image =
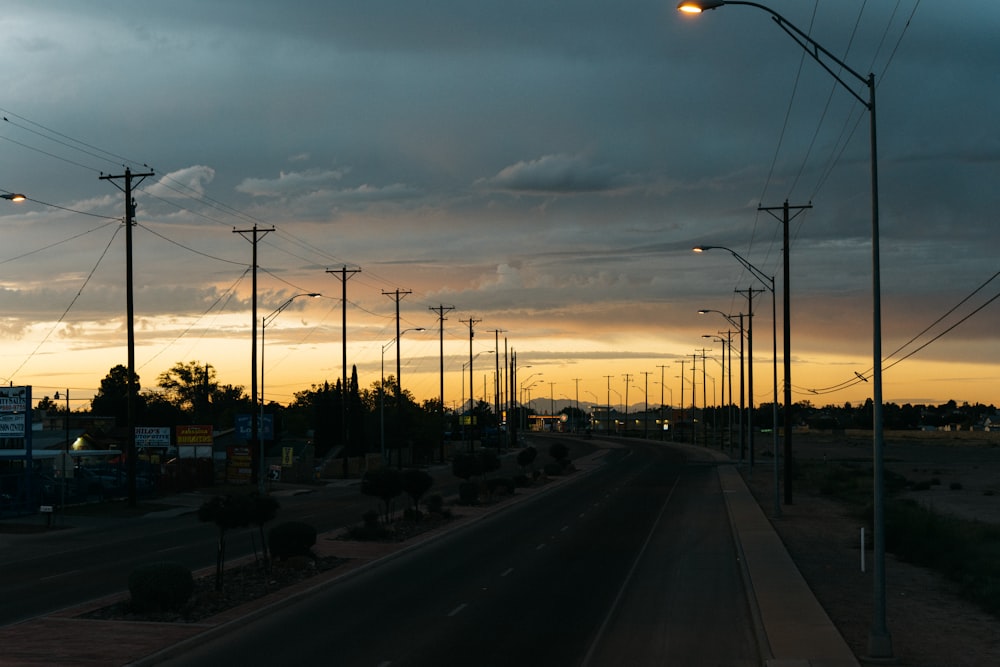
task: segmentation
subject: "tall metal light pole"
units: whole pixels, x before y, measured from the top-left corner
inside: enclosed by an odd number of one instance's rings
[[[884,499],[884,455],[882,371],[879,203],[877,156],[876,88],[874,72],[864,76],[853,69],[775,11],[759,3],[751,2],[712,0],[687,0],[677,5],[681,11],[696,13],[730,4],[752,6],[767,12],[778,25],[869,112],[872,261],[872,305],[873,327],[872,338],[873,438],[873,511],[874,545],[873,579],[874,589],[873,622],[870,630],[868,647],[870,658],[893,658],[892,642],[886,619]],[[867,88],[867,99],[860,95],[826,62],[832,62]]]
[[[424,327],[417,327],[403,330],[399,332],[398,337],[393,339],[382,345],[380,387],[380,446],[383,462],[386,466],[385,459],[386,450],[385,441],[384,411],[384,378],[384,355],[386,350],[395,343],[397,346],[397,359],[399,350],[398,345],[402,335],[410,331],[424,331]],[[397,377],[395,382],[399,383],[399,378]],[[401,451],[400,453],[400,462],[401,460]]]
[[[300,293],[289,298],[273,311],[261,319],[261,348],[260,355],[261,359],[260,370],[260,404],[259,408],[260,412],[259,422],[262,430],[264,422],[264,409],[265,405],[264,392],[265,367],[264,362],[266,326],[270,323],[296,299],[300,297],[309,297],[314,298],[322,295],[318,293]],[[264,460],[264,438],[261,434],[259,439],[260,447],[260,452],[258,472],[258,489],[260,493],[264,493],[265,489]]]
[[[778,404],[776,310],[775,281],[773,276],[768,276],[736,251],[723,246],[698,246],[693,249],[697,254],[714,249],[724,250],[728,252],[771,292],[772,298],[772,363],[773,385],[772,414],[772,440],[774,467],[774,503],[773,512],[775,517],[781,517],[779,471],[780,467],[778,441],[777,408]],[[752,296],[753,290],[747,290],[752,302]]]
[[[740,348],[739,353],[740,367],[739,416],[738,420],[740,457],[741,464],[745,453],[745,434],[743,426],[744,422],[745,401],[744,388],[745,384],[744,371],[744,340],[748,335],[744,328],[744,314],[731,315],[715,309],[699,309],[698,314],[717,313],[727,320],[732,326],[736,327],[740,336]],[[730,340],[730,361],[731,363],[731,344]],[[730,403],[732,401],[730,386]],[[732,364],[730,363],[730,375]]]

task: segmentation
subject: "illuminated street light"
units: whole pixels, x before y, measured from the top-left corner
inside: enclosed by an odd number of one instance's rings
[[[23,194],[17,193],[9,193],[5,194],[0,194],[0,198],[8,200],[16,203],[20,203],[26,201],[27,197]]]
[[[871,658],[886,659],[893,657],[892,643],[886,620],[884,487],[884,444],[883,421],[880,260],[879,205],[877,158],[876,89],[874,72],[863,76],[819,44],[807,34],[770,8],[754,2],[711,0],[686,0],[677,5],[680,11],[695,14],[728,4],[752,6],[767,12],[778,25],[869,112],[872,263],[873,360],[872,365],[873,413],[873,508],[874,554],[873,577],[874,591],[873,620],[869,636],[868,653]],[[867,88],[867,99],[857,93],[827,61],[834,64]]]

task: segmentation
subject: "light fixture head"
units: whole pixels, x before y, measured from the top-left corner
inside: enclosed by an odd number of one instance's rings
[[[708,313],[712,311],[708,309],[700,309],[696,312],[698,312],[698,314],[703,315]]]
[[[684,0],[678,4],[677,10],[687,13],[694,14],[702,13],[703,11],[715,9],[726,4],[723,0]]]
[[[6,199],[13,202],[22,202],[27,200],[27,198],[24,194],[16,193],[10,193],[6,194],[0,194],[0,198]]]

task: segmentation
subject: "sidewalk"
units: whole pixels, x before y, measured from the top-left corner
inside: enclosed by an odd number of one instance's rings
[[[374,562],[397,555],[528,498],[550,491],[575,478],[570,476],[535,489],[519,489],[515,496],[488,507],[462,507],[461,516],[441,530],[428,532],[402,544],[350,542],[334,539],[339,531],[318,535],[315,550],[318,555],[334,555],[351,559],[347,564],[196,624],[120,622],[77,618],[82,614],[128,596],[123,593],[0,628],[0,646],[4,646],[0,664],[18,666],[59,664],[68,667],[152,664],[183,651],[188,642],[201,642],[213,635],[225,633],[230,626],[294,602],[298,597],[371,566]],[[788,553],[728,457],[706,449],[683,446],[695,458],[716,460],[720,482],[727,502],[734,537],[740,557],[766,667],[858,667],[858,663],[805,582]],[[605,449],[574,461],[582,475],[600,465]],[[197,508],[181,507],[176,511],[193,511]]]

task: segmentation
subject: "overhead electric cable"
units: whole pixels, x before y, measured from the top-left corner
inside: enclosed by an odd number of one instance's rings
[[[69,312],[82,294],[85,288],[108,252],[117,234],[121,227],[119,226],[112,235],[107,245],[73,299],[53,326],[34,349],[10,375],[8,379],[12,381],[17,374],[37,353],[40,348],[49,338],[55,330],[63,321]]]

